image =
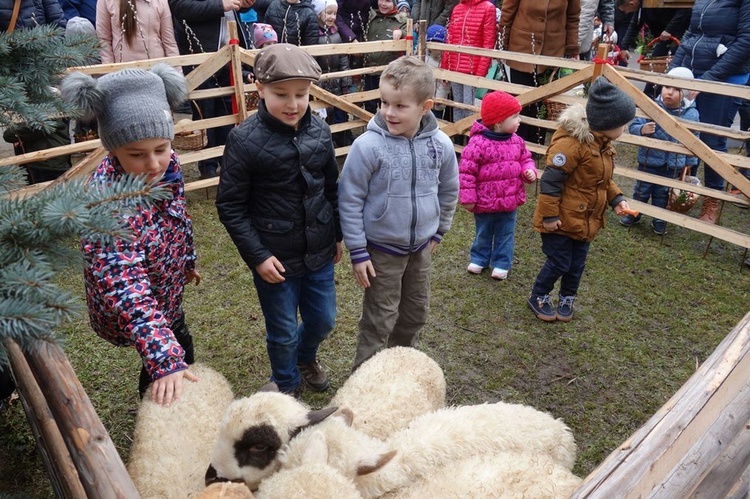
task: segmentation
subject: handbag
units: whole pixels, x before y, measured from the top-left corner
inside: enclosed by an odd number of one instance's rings
[[[497,60],[493,59],[485,77],[486,78],[491,80],[500,81],[507,81],[506,73],[504,67]],[[477,87],[475,91],[475,99],[481,100],[490,90],[486,88],[481,88]]]

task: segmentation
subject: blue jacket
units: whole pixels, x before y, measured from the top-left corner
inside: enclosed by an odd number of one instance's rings
[[[38,25],[47,24],[60,27],[65,28],[67,24],[67,19],[60,5],[57,0],[22,0],[15,28],[16,30],[33,28]],[[0,32],[4,32],[8,29],[14,5],[14,0],[0,0]]]
[[[726,82],[732,75],[742,75],[750,73],[750,0],[697,0],[692,9],[690,26],[683,38],[670,67],[684,66],[692,70],[696,77],[705,80]],[[721,43],[728,49],[721,55],[717,57],[717,49]]]
[[[698,164],[698,158],[693,156],[644,147],[639,147],[637,158],[639,166],[660,167],[666,166],[666,168],[680,170],[686,166],[693,166]],[[674,117],[697,122],[699,121],[699,113],[693,102],[689,103],[686,107],[684,99],[681,106],[676,109],[670,109],[665,107],[660,97],[655,101],[660,107]],[[629,125],[629,133],[633,135],[641,135],[642,126],[652,120],[645,118],[637,118]],[[648,137],[652,138],[676,143],[678,141],[671,136],[660,126],[656,123],[656,128],[654,134]],[[694,132],[697,137],[699,132]]]

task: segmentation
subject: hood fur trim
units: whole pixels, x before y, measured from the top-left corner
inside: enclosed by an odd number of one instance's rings
[[[560,115],[557,120],[560,126],[572,136],[583,143],[588,144],[594,142],[594,137],[589,127],[585,108],[579,104],[574,104],[567,107]]]

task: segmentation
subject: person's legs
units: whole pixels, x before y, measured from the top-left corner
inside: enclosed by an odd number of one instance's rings
[[[569,260],[569,264],[568,271],[561,276],[560,285],[560,296],[576,296],[585,267],[588,252],[590,246],[589,242],[580,241],[568,238],[569,242],[567,245]]]
[[[415,346],[419,332],[426,322],[429,310],[431,271],[431,253],[428,247],[417,253],[413,253],[407,257],[408,262],[403,274],[398,317],[392,333],[388,339],[387,347],[400,346]]]
[[[299,310],[301,321],[298,328],[298,336],[299,340],[297,356],[297,364],[303,364],[313,363],[316,359],[318,348],[321,342],[328,336],[335,326],[336,312],[336,293],[334,277],[334,264],[331,262],[319,270],[310,273],[302,278],[299,306]]]
[[[521,123],[517,131],[518,135],[528,142],[535,143],[543,143],[545,137],[540,128]],[[529,86],[537,86],[535,79],[533,74],[515,70],[510,68],[510,77],[511,83]],[[539,108],[538,104],[532,104],[521,109],[521,115],[534,118],[538,118]]]
[[[700,114],[700,122],[705,123],[714,124],[727,127],[731,126],[739,106],[737,100],[729,96],[712,94],[701,92],[696,99],[696,105]],[[700,139],[713,150],[723,152],[727,152],[727,138],[722,136],[701,132]],[[722,190],[724,186],[724,179],[710,167],[704,163],[704,185],[710,188]]]
[[[378,89],[379,87],[380,75],[364,75],[364,90],[366,91]],[[371,99],[373,100],[365,101],[364,106],[365,110],[373,114],[377,112],[379,103],[378,99]]]
[[[452,97],[454,101],[464,104],[473,105],[474,99],[475,88],[469,85],[457,83],[451,83]],[[453,121],[456,122],[471,115],[473,111],[457,108],[453,108]]]
[[[541,233],[542,245],[542,250],[547,258],[537,277],[532,289],[532,296],[538,296],[549,295],[552,291],[557,280],[570,271],[573,257],[573,239],[563,235],[551,233]]]
[[[666,208],[668,204],[669,196],[669,187],[654,184],[652,190],[652,203],[655,207]],[[662,168],[657,174],[666,178],[674,179],[679,177],[680,171],[676,169]],[[666,231],[666,221],[656,218],[655,218],[653,222],[654,231],[658,234],[664,234]]]
[[[391,255],[369,248],[371,259],[377,276],[370,278],[370,288],[365,288],[362,309],[362,315],[359,322],[357,348],[352,368],[352,372],[366,360],[385,347],[398,319],[400,301],[402,294],[402,278],[409,258]]]
[[[512,265],[514,252],[514,239],[516,220],[516,211],[511,212],[504,212],[496,213],[494,218],[492,259],[491,266],[494,268],[498,268],[506,271],[510,270]]]
[[[262,311],[265,319],[267,348],[272,372],[271,380],[277,384],[281,392],[289,393],[294,391],[300,383],[300,376],[297,366],[297,349],[299,344],[297,315],[302,278],[293,278],[287,277],[284,282],[272,284],[263,280],[257,272],[253,271],[253,277]]]
[[[475,237],[470,249],[470,262],[484,268],[488,266],[491,262],[492,240],[492,214],[474,214],[475,224]]]

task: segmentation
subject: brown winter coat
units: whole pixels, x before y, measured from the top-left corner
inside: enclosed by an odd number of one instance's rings
[[[580,11],[580,0],[503,0],[502,10],[499,28],[504,49],[516,52],[558,57],[579,55],[578,34]],[[507,60],[508,65],[515,70],[530,73],[534,70],[532,64]],[[537,66],[538,73],[544,71],[547,66]]]
[[[605,225],[605,212],[608,205],[614,207],[625,199],[621,191],[612,179],[616,152],[610,140],[598,132],[592,132],[588,127],[583,106],[575,105],[565,110],[559,119],[560,125],[553,136],[547,154],[546,167],[540,181],[540,191],[533,220],[535,231],[546,232],[541,222],[560,220],[563,226],[555,232],[577,240],[591,241]]]

